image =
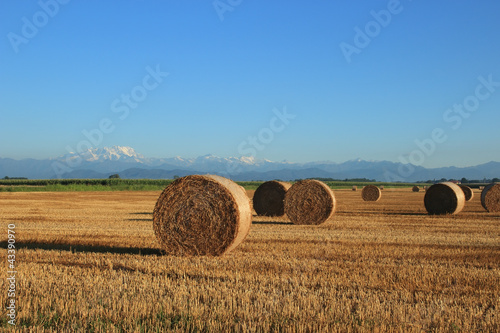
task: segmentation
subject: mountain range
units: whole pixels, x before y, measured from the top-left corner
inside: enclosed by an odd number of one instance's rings
[[[329,178],[338,179],[365,178],[380,181],[401,181],[410,182],[433,179],[460,179],[464,177],[468,179],[491,179],[500,176],[500,162],[491,162],[471,167],[455,167],[429,168],[387,161],[369,161],[357,159],[339,163],[327,161],[323,162],[295,163],[285,161],[277,162],[266,160],[259,160],[252,157],[232,157],[226,158],[209,155],[192,158],[173,157],[169,158],[148,158],[138,153],[132,147],[112,146],[114,147],[93,148],[81,153],[69,153],[59,157],[41,160],[33,159],[18,160],[7,158],[0,158],[0,177],[26,177],[31,179],[72,178],[107,178],[112,174],[119,174],[121,178],[140,179],[164,179],[193,174],[217,174],[239,181],[280,179],[287,180],[310,178]]]

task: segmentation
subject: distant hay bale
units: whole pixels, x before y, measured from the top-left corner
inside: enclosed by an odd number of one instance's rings
[[[261,216],[284,216],[284,201],[285,195],[287,191],[291,186],[291,184],[286,182],[272,181],[267,181],[260,185],[256,190],[253,197],[253,206],[257,214]]]
[[[357,186],[352,186],[352,191],[357,191]]]
[[[413,186],[412,189],[413,192],[419,192],[420,190],[421,189],[417,186]]]
[[[460,184],[459,186],[462,190],[464,192],[465,200],[468,201],[472,200],[474,196],[474,194],[471,188],[465,185]]]
[[[244,240],[248,233],[252,222],[252,216],[250,201],[243,188],[230,180],[223,177],[212,175],[193,175],[180,178],[166,187],[159,197],[153,212],[153,228],[157,238],[167,254],[180,255],[221,255],[234,249]]]
[[[323,182],[316,180],[301,180],[292,185],[288,190],[286,194],[284,203],[285,213],[293,224],[310,225],[317,225],[326,221],[332,217],[335,211],[336,205],[335,197],[333,191]]]
[[[500,212],[500,183],[491,183],[485,187],[481,193],[481,203],[484,208],[490,212]]]
[[[377,186],[373,185],[368,185],[364,187],[363,188],[361,194],[363,200],[366,201],[378,201],[381,197],[381,191]]]
[[[384,190],[384,185],[382,185],[378,188],[380,188],[380,190]]]
[[[461,188],[456,184],[449,182],[442,182],[444,183],[435,184],[429,187],[424,196],[424,204],[427,211],[430,215],[455,214],[459,213],[464,208],[465,202],[465,195]]]
[[[482,190],[480,191],[484,190],[485,187],[483,186],[479,186],[479,190]]]

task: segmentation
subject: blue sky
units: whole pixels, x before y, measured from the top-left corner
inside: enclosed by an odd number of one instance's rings
[[[356,158],[372,160],[407,161],[426,167],[474,165],[500,159],[500,65],[500,1],[444,1],[291,1],[231,0],[209,1],[70,1],[42,0],[37,1],[1,1],[0,9],[0,157],[21,158],[48,158],[85,148],[90,144],[99,147],[117,145],[130,146],[148,157],[195,157],[209,153],[223,157],[251,155],[259,159],[299,162],[330,160],[340,162]]]

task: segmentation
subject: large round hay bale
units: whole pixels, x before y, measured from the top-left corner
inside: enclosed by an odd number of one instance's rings
[[[465,204],[465,195],[461,188],[456,184],[449,182],[442,182],[444,183],[435,184],[429,187],[426,192],[424,198],[424,204],[427,211],[430,215],[453,214],[459,213],[463,208]]]
[[[364,187],[363,188],[361,194],[363,200],[366,201],[378,201],[381,197],[381,191],[377,186],[373,185],[368,185]]]
[[[420,190],[421,189],[417,186],[413,186],[412,189],[413,192],[419,192]]]
[[[153,214],[153,226],[155,234],[167,254],[180,255],[221,255],[234,249],[244,240],[248,233],[252,222],[252,215],[250,201],[242,187],[230,180],[223,177],[212,175],[192,175],[177,179],[162,192],[157,201]]]
[[[481,193],[481,203],[484,208],[490,212],[500,212],[500,183],[491,183],[485,187]]]
[[[471,188],[465,185],[460,184],[459,186],[462,190],[464,192],[465,200],[468,201],[472,200],[474,196],[474,194]]]
[[[317,225],[323,223],[333,216],[336,206],[336,201],[333,191],[323,182],[316,180],[301,180],[292,185],[286,194],[284,203],[285,209],[285,213],[294,224],[311,225]]]
[[[253,197],[253,207],[258,215],[265,216],[280,216],[284,215],[284,201],[285,195],[287,191],[291,186],[291,184],[286,182],[272,181],[267,181],[260,185],[256,190]]]

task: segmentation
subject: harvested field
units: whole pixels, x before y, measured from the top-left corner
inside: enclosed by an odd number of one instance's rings
[[[334,190],[337,201],[336,218],[318,226],[292,225],[286,217],[259,217],[254,212],[252,228],[246,240],[230,253],[220,257],[181,257],[161,255],[161,247],[153,232],[152,212],[161,191],[139,192],[0,193],[0,212],[4,229],[0,241],[6,254],[8,222],[16,225],[17,330],[30,327],[52,331],[93,331],[97,332],[130,331],[323,331],[471,332],[475,331],[494,332],[500,329],[500,214],[484,211],[478,194],[456,215],[428,216],[423,203],[425,192],[413,193],[407,189],[397,190],[386,188],[381,202],[366,202],[352,189]],[[6,279],[0,280],[0,302],[6,305],[8,289]],[[7,317],[3,315],[0,322],[2,329],[8,328]]]

